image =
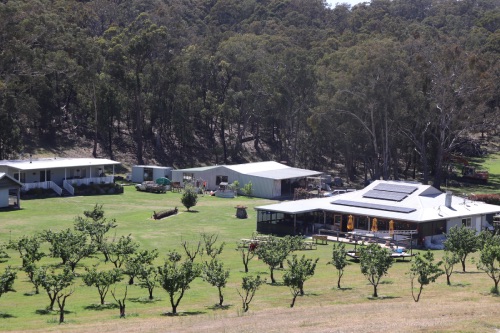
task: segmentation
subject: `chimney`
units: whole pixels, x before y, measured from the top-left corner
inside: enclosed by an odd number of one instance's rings
[[[445,206],[449,208],[451,208],[452,202],[452,193],[451,191],[447,191],[446,193],[445,202]]]

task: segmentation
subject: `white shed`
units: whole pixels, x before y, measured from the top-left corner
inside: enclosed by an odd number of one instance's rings
[[[12,198],[12,204],[18,208],[20,208],[20,191],[22,184],[18,181],[11,177],[5,173],[0,172],[0,208],[8,208],[11,204],[11,196]]]
[[[197,182],[201,181],[206,182],[208,190],[216,190],[220,182],[232,183],[238,181],[241,189],[245,184],[252,183],[253,192],[253,196],[257,197],[270,199],[293,195],[293,186],[301,180],[307,177],[322,175],[322,172],[291,167],[272,161],[232,165],[224,165],[175,170],[172,170],[172,182],[180,182],[182,186],[187,182],[192,181]]]
[[[166,177],[172,180],[172,172],[173,168],[169,167],[149,165],[136,165],[132,167],[132,173],[131,178],[132,182],[137,183],[141,183],[144,181],[153,181],[157,179],[162,177]]]

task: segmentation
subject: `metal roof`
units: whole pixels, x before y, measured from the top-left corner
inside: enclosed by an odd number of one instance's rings
[[[19,160],[4,160],[0,161],[0,165],[1,165],[20,170],[27,170],[50,169],[72,167],[99,166],[110,165],[118,165],[121,163],[111,160],[107,159],[87,158],[47,158],[45,159]]]
[[[10,181],[14,184],[19,186],[23,186],[24,185],[17,180],[13,178],[7,174],[2,172],[0,172],[0,180],[4,179],[4,178],[9,180]]]
[[[372,190],[379,184],[384,183],[397,185],[403,183],[394,181],[376,181],[363,189],[358,191],[345,193],[332,197],[281,202],[277,204],[256,207],[255,210],[271,211],[292,214],[297,214],[315,211],[328,211],[349,214],[362,215],[380,218],[402,220],[417,222],[424,222],[486,214],[500,213],[500,206],[473,201],[452,195],[451,207],[445,206],[446,194],[431,186],[413,183],[417,189],[400,202],[383,199],[379,199],[364,197],[365,192]],[[347,202],[351,205],[341,204]],[[336,200],[341,200],[339,205]],[[391,210],[386,209],[390,205]]]
[[[314,175],[319,175],[323,173],[311,170],[301,169],[297,168],[287,167],[287,168],[272,170],[262,171],[247,173],[247,175],[278,180],[297,178],[301,178]]]
[[[173,167],[160,166],[152,165],[134,165],[133,168],[142,168],[159,169],[173,169]]]
[[[264,178],[279,180],[321,175],[322,172],[292,167],[272,161],[265,162],[260,162],[231,165],[210,166],[176,170],[178,171],[187,172],[197,172],[209,170],[216,168],[225,168],[241,174]]]
[[[210,166],[198,167],[192,168],[182,169],[172,170],[175,172],[197,172],[209,170],[221,167],[222,166],[214,165],[216,166]]]

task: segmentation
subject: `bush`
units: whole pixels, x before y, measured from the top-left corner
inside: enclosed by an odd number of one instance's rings
[[[184,192],[182,195],[181,201],[188,211],[190,211],[190,208],[196,206],[198,198],[198,193],[197,195],[195,188],[190,185],[189,185],[185,187]]]
[[[500,205],[500,194],[477,194],[472,196],[469,198],[476,201],[486,202],[484,203],[495,205]]]
[[[253,192],[253,186],[251,181],[248,182],[248,183],[243,186],[242,191],[245,196],[250,197],[252,196]]]

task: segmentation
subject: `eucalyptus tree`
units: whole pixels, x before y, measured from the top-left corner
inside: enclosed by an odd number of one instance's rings
[[[338,120],[349,118],[351,124],[357,124],[363,132],[366,146],[365,161],[371,171],[371,178],[377,179],[381,176],[385,179],[389,178],[392,162],[392,155],[393,148],[398,142],[397,131],[400,111],[404,106],[404,98],[408,93],[406,78],[408,74],[408,70],[405,60],[405,55],[398,42],[385,38],[380,38],[366,41],[325,56],[321,61],[318,68],[322,71],[320,78],[320,96],[322,103],[329,103],[330,107],[322,106],[316,110],[312,117],[316,123],[333,120],[333,127]],[[360,132],[357,127],[352,127],[354,131]],[[342,140],[342,136],[337,139]]]
[[[421,94],[424,104],[423,121],[419,128],[426,134],[428,142],[424,143],[433,149],[428,152],[432,157],[434,175],[433,186],[439,189],[444,179],[444,171],[447,159],[457,146],[459,138],[466,135],[475,127],[478,107],[484,103],[478,100],[480,83],[479,78],[486,69],[478,65],[477,56],[466,51],[458,41],[441,36],[445,41],[436,42],[435,38],[418,42],[417,50],[414,50],[414,65],[420,80],[421,90],[415,92]],[[425,153],[424,148],[423,135],[417,146],[420,154]]]
[[[106,45],[107,71],[120,85],[126,97],[127,123],[130,123],[136,146],[136,158],[138,163],[143,164],[145,119],[148,108],[147,102],[148,90],[148,85],[145,81],[150,77],[156,62],[165,51],[161,47],[166,44],[168,36],[166,28],[153,23],[148,14],[143,12],[123,28],[111,27],[106,31],[105,35],[108,39]]]

